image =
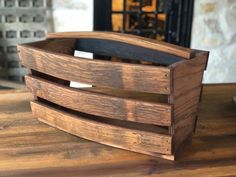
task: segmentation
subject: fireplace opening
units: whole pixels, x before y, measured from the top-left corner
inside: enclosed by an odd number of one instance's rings
[[[191,32],[194,0],[95,0],[94,3],[94,30],[99,31],[110,31],[126,33],[137,35],[171,43],[173,44],[180,45],[186,47],[190,47]]]

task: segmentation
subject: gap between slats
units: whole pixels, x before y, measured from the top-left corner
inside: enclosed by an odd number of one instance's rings
[[[172,106],[168,104],[156,102],[150,102],[128,98],[123,98],[112,95],[108,95],[103,93],[93,92],[91,88],[89,90],[81,89],[76,89],[67,87],[63,85],[58,84],[33,76],[25,76],[26,80],[26,84],[28,88],[34,95],[50,101],[73,110],[79,111],[99,116],[102,116],[113,119],[117,119],[131,121],[149,124],[154,124],[164,126],[171,126],[171,116]]]

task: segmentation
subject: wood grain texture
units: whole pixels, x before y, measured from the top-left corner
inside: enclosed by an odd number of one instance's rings
[[[194,112],[198,111],[196,106],[197,106],[200,99],[202,87],[202,81],[205,68],[206,69],[208,57],[208,53],[206,52],[200,52],[194,59],[183,62],[178,62],[169,67],[172,68],[172,73],[171,77],[172,77],[171,82],[172,92],[169,98],[170,98],[170,103],[174,103],[174,120],[178,121],[177,120],[182,118],[181,116],[177,116],[177,112],[181,112],[187,114],[189,113],[188,108],[191,107],[195,106],[195,108],[190,109]]]
[[[66,87],[34,76],[25,76],[26,84],[28,88],[33,94],[37,96],[64,107],[78,111],[83,112],[93,115],[116,119],[139,122],[141,123],[154,124],[158,125],[167,126],[171,125],[171,105],[166,104],[146,102],[141,100],[138,100],[122,98],[101,94],[90,91],[83,90]]]
[[[127,90],[117,89],[105,87],[92,87],[88,88],[80,88],[83,90],[91,91],[97,93],[104,94],[108,96],[113,96],[123,98],[138,100],[147,101],[145,102],[160,103],[168,103],[168,95],[158,94],[152,93],[140,92],[136,92]]]
[[[63,54],[47,52],[47,51],[39,49],[25,45],[18,46],[20,59],[21,63],[28,68],[56,77],[66,80],[79,82],[97,86],[105,86],[137,91],[146,92],[166,94],[170,93],[170,69],[165,67],[161,67],[142,65],[113,62],[97,60],[88,60]]]
[[[56,52],[64,54],[73,55],[74,55],[74,53],[76,41],[75,39],[59,39],[55,40],[53,39],[49,39],[51,40],[36,41],[38,42],[27,43],[27,45],[28,45],[45,50],[48,50],[52,52]],[[19,51],[19,48],[18,49]]]
[[[40,120],[52,126],[60,129],[67,132],[81,137],[87,139],[95,141],[104,144],[124,149],[131,150],[137,152],[141,152],[146,154],[155,155],[155,153],[162,153],[171,155],[171,137],[167,135],[160,134],[148,132],[134,130],[121,127],[113,126],[112,125],[86,119],[82,117],[75,116],[66,112],[58,110],[47,105],[42,104],[38,102],[31,102],[31,106],[33,114]]]
[[[147,176],[168,177],[172,176],[179,177],[190,176],[194,177],[203,176],[236,176],[236,123],[235,119],[236,115],[235,107],[232,101],[232,95],[234,95],[236,88],[236,84],[214,84],[203,86],[203,95],[199,112],[199,121],[197,127],[196,134],[194,135],[192,145],[186,149],[184,153],[174,162],[169,161],[154,157],[110,147],[96,143],[71,135],[40,122],[32,115],[29,102],[32,98],[32,94],[24,91],[14,90],[0,90],[0,177],[34,177],[38,176],[49,177],[54,177],[101,176],[130,177]]]
[[[206,68],[208,57],[208,53],[206,52],[200,52],[194,59],[185,61],[178,62],[170,66],[172,70],[172,89],[173,89],[171,97],[173,98],[172,102],[174,102],[175,98],[182,94],[184,94],[192,89],[196,87],[201,86],[203,73]]]
[[[44,107],[38,107],[32,110],[38,110],[36,116],[39,116],[42,121],[68,132],[80,136],[73,124],[78,124],[79,128],[86,132],[80,135],[92,140],[117,147],[118,143],[109,138],[117,128],[130,130],[135,127],[127,128],[125,125],[151,124],[163,126],[168,126],[169,133],[168,136],[174,140],[170,142],[161,141],[162,146],[157,150],[158,146],[153,146],[153,150],[151,150],[151,145],[146,149],[147,141],[143,149],[140,146],[129,148],[130,144],[123,142],[121,147],[138,152],[160,156],[160,153],[174,157],[183,149],[185,145],[191,142],[193,133],[196,126],[197,110],[201,94],[203,73],[206,68],[208,53],[203,51],[194,50],[181,48],[163,44],[138,37],[114,33],[63,33],[51,34],[55,37],[49,37],[45,44],[56,41],[67,38],[77,42],[71,41],[66,53],[61,53],[57,47],[55,51],[49,49],[51,45],[53,49],[53,43],[49,44],[45,49],[43,44],[22,45],[18,46],[21,63],[28,68],[39,73],[39,75],[25,77],[27,86],[32,93],[38,97],[39,104],[44,103]],[[155,93],[168,95],[168,103],[148,102],[136,99],[124,98],[92,91],[93,89],[88,90],[71,88],[62,84],[54,82],[56,78],[66,81],[74,81],[92,85],[99,88],[105,87],[113,89],[120,89],[138,92]],[[89,60],[72,56],[67,52],[74,49],[89,52],[95,52],[95,54],[102,55],[100,59]],[[75,115],[81,119],[87,118],[86,122],[92,121],[99,122],[101,127],[84,123],[77,122],[73,120],[65,122]],[[152,65],[132,64],[125,62],[137,62],[130,59],[152,62]],[[39,111],[51,105],[56,107],[62,111],[61,113],[57,112],[50,106],[47,113],[43,114]],[[117,62],[107,60],[106,55],[118,58]],[[64,113],[67,118],[60,119],[52,116],[54,112],[58,117]],[[180,56],[186,56],[187,52],[189,55],[189,60],[182,60]],[[136,142],[136,138],[131,136],[129,141]],[[97,135],[92,134],[91,131],[98,129]],[[154,63],[164,64],[165,66],[159,67]],[[161,149],[167,145],[168,152]],[[102,129],[108,127],[107,131],[101,132]],[[150,132],[150,129],[146,129],[142,132]],[[63,40],[58,47],[63,46]],[[122,133],[121,138],[127,138]],[[63,122],[58,126],[57,121]],[[99,132],[105,135],[99,136]],[[110,122],[103,122],[108,119]],[[157,136],[161,135],[156,131]],[[114,127],[109,130],[109,126]],[[127,40],[124,42],[125,35]],[[118,125],[119,121],[123,123]],[[36,107],[33,102],[32,106]],[[90,129],[90,126],[95,127]]]
[[[176,63],[171,66],[172,70],[172,91],[170,97],[170,103],[173,103],[173,121],[174,123],[172,127],[171,126],[174,142],[174,146],[176,153],[182,150],[187,142],[185,141],[190,141],[194,131],[196,122],[199,102],[201,93],[202,83],[203,74],[207,64],[208,54],[207,52],[199,52],[197,56],[191,60]]]
[[[173,151],[175,151],[175,155],[177,159],[181,154],[182,153],[186,150],[186,146],[192,143],[192,138],[194,131],[194,126],[196,117],[196,113],[195,112],[191,112],[190,114],[184,117],[184,119],[182,119],[176,123],[174,124],[173,129],[174,132],[173,137],[173,142],[174,140],[173,147]]]
[[[164,42],[159,41],[141,37],[133,35],[124,34],[120,33],[106,32],[63,32],[59,33],[48,33],[47,36],[48,39],[69,38],[73,38],[80,39],[78,38],[96,39],[100,39],[109,40],[131,44],[142,47],[156,50],[164,52],[188,59],[189,59],[195,56],[195,52],[194,50],[175,45]]]

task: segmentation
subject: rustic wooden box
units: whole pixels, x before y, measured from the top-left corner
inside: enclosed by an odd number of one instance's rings
[[[201,94],[203,74],[207,64],[208,52],[189,49],[140,37],[125,34],[102,32],[82,32],[72,33],[52,33],[48,35],[46,40],[27,44],[18,45],[18,48],[21,64],[30,69],[30,74],[24,77],[28,89],[35,95],[35,100],[31,102],[32,113],[41,121],[75,135],[104,144],[116,147],[172,160],[182,151],[186,144],[190,143],[196,125],[198,105]],[[75,50],[79,50],[94,53],[96,59],[92,60],[72,56]],[[94,85],[90,88],[70,88],[69,81],[73,81]]]

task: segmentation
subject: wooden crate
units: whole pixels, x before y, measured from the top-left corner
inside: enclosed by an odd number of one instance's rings
[[[39,120],[57,128],[80,137],[111,146],[155,156],[171,160],[175,160],[179,153],[184,149],[185,145],[190,143],[196,126],[198,104],[200,99],[202,86],[202,77],[207,64],[208,52],[189,49],[174,45],[131,35],[106,32],[70,32],[66,33],[49,33],[45,41],[19,45],[18,48],[21,64],[30,69],[31,73],[24,78],[28,89],[35,95],[35,100],[31,102],[32,112]],[[91,60],[72,56],[75,50],[79,50],[94,53],[96,59]],[[94,85],[89,88],[70,88],[69,81],[73,81]]]

